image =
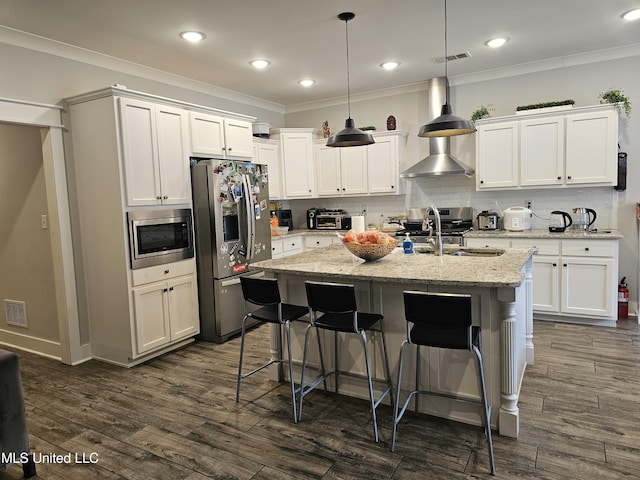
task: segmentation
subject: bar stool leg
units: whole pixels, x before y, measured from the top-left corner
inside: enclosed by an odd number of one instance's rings
[[[396,394],[394,406],[393,426],[392,433],[392,437],[390,449],[391,452],[394,452],[397,430],[397,426],[402,416],[398,411],[399,410],[400,396],[403,368],[404,350],[406,343],[408,342],[404,341],[401,346],[399,358],[398,375],[396,389]]]
[[[491,475],[495,475],[495,467],[493,450],[491,429],[490,425],[489,408],[486,396],[486,386],[485,382],[482,355],[477,347],[473,346],[473,350],[475,354],[477,367],[479,371],[478,375],[481,393],[485,429],[485,433],[487,440],[488,451],[490,462]]]
[[[388,352],[385,334],[384,333],[384,327],[383,322],[384,321],[380,320],[381,331],[381,335],[383,347],[383,351],[385,360],[385,366],[386,370],[387,382],[389,387],[390,403],[392,405],[394,404],[394,400],[392,384],[392,378],[390,368]]]
[[[285,327],[285,333],[287,345],[287,349],[289,372],[289,378],[291,386],[291,390],[292,404],[294,423],[297,423],[298,419],[297,413],[295,380],[294,378],[292,358],[291,342],[290,327],[290,322],[286,321],[284,325]],[[281,360],[283,353],[281,350]]]
[[[247,317],[245,314],[242,322],[241,335],[241,342],[239,363],[238,372],[237,382],[236,399],[236,403],[238,403],[240,396],[240,389],[242,378],[242,369],[244,348],[245,338],[245,324]]]
[[[373,419],[374,437],[376,443],[380,442],[379,441],[377,422],[376,408],[373,387],[370,364],[368,348],[366,336],[366,331],[362,330],[360,333],[363,343],[365,359],[366,371],[367,375],[372,414]]]

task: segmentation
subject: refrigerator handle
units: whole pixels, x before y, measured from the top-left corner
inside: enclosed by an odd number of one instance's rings
[[[252,204],[252,198],[253,198],[248,175],[244,174],[243,179],[245,192],[244,196],[248,222],[247,231],[247,260],[250,261],[253,256],[253,251],[255,240],[255,215],[254,208]]]

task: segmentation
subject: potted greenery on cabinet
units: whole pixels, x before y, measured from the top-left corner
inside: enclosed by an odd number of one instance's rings
[[[599,94],[598,97],[601,103],[608,103],[615,104],[616,110],[620,113],[624,112],[627,117],[630,117],[631,113],[631,103],[628,97],[619,89],[611,89],[606,91]]]

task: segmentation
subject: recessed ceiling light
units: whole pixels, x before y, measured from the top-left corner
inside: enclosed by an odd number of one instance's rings
[[[502,46],[509,41],[509,37],[498,37],[489,40],[484,44],[492,48],[497,48]]]
[[[315,84],[315,81],[311,79],[303,79],[298,81],[299,84],[304,87],[309,87]]]
[[[393,70],[399,66],[400,64],[400,62],[394,61],[387,61],[389,62],[385,62],[380,65],[383,69],[388,70]]]
[[[636,9],[628,12],[623,15],[622,18],[626,20],[631,21],[636,20],[640,18],[640,9]]]
[[[259,60],[254,60],[249,63],[254,67],[258,69],[263,69],[267,67],[270,63],[269,61],[261,59],[257,59]]]
[[[203,40],[207,37],[204,33],[195,31],[187,31],[179,33],[181,34],[178,35],[185,40],[195,43]]]

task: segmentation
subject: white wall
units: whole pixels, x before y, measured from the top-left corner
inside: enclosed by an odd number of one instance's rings
[[[577,206],[593,208],[599,213],[595,227],[602,229],[619,229],[625,237],[620,243],[620,277],[626,276],[631,293],[631,302],[638,302],[638,228],[635,216],[635,203],[640,201],[640,138],[636,135],[640,128],[640,112],[636,110],[629,119],[621,115],[619,126],[619,142],[622,150],[628,153],[627,191],[617,192],[612,188],[545,189],[505,192],[475,192],[475,180],[460,176],[410,179],[407,183],[407,194],[403,196],[368,197],[288,202],[298,212],[294,212],[296,224],[304,225],[304,210],[312,206],[342,207],[351,213],[358,213],[367,204],[368,221],[377,222],[381,213],[388,215],[406,213],[408,208],[423,206],[433,203],[437,206],[472,206],[479,211],[485,209],[499,210],[515,205],[524,205],[524,200],[532,200],[534,213],[540,218],[534,217],[534,227],[546,228],[550,210],[556,209],[568,211]],[[611,88],[621,88],[632,100],[640,98],[640,56],[615,59],[551,69],[533,73],[501,77],[498,71],[491,80],[475,81],[471,78],[451,78],[451,101],[454,113],[469,118],[472,112],[481,105],[492,105],[492,116],[514,115],[516,106],[572,98],[578,106],[598,104],[598,93]],[[427,100],[426,91],[416,92],[414,88],[406,93],[380,98],[364,95],[352,97],[352,115],[358,126],[374,125],[379,129],[386,129],[386,117],[392,113],[397,119],[397,129],[409,131],[407,147],[407,165],[413,164],[428,154],[428,140],[416,137],[419,127],[426,122]],[[335,105],[286,114],[286,127],[319,127],[327,119],[333,131],[342,129],[346,115],[346,105]],[[475,135],[452,137],[452,152],[458,159],[475,168]]]

